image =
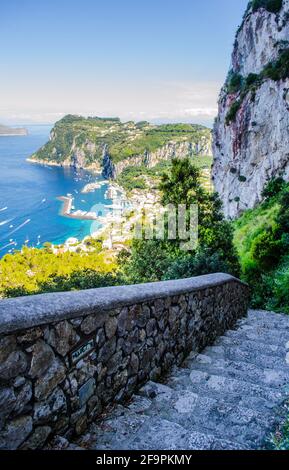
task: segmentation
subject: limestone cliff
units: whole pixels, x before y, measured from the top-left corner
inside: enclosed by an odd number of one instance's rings
[[[77,116],[66,116],[54,126],[50,137],[50,141],[31,157],[33,161],[79,168],[87,168],[102,171],[106,178],[116,178],[127,166],[142,166],[153,167],[159,162],[177,157],[181,158],[190,155],[212,155],[212,139],[211,130],[203,126],[187,124],[153,125],[146,122],[134,123],[135,122],[121,123],[119,119],[84,118]]]
[[[200,141],[196,143],[188,142],[180,142],[172,141],[168,143],[156,150],[151,152],[146,150],[141,154],[136,155],[118,162],[114,163],[109,154],[108,148],[104,148],[103,169],[104,175],[108,178],[115,178],[121,174],[124,170],[126,168],[130,166],[140,166],[144,165],[148,168],[152,168],[162,161],[168,161],[174,158],[184,158],[188,156],[201,155],[212,155],[211,140],[206,137],[200,139]]]
[[[289,0],[255,0],[249,4],[242,23],[236,35],[230,72],[220,95],[218,116],[214,127],[213,146],[214,160],[212,177],[216,188],[224,202],[224,212],[227,217],[235,217],[243,210],[254,207],[261,199],[262,191],[268,180],[280,174],[289,180]]]

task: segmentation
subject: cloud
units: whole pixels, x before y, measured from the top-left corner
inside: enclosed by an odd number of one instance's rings
[[[24,99],[14,95],[11,107],[2,103],[0,110],[0,121],[19,123],[53,123],[68,113],[75,114],[105,117],[110,116],[117,116],[124,120],[173,121],[196,122],[201,121],[212,122],[217,113],[217,101],[221,84],[217,82],[205,81],[201,82],[193,81],[168,81],[163,82],[121,83],[115,84],[104,83],[84,89],[68,89],[58,90],[53,99],[52,89],[46,93],[28,89]]]
[[[215,107],[213,108],[194,108],[186,109],[183,111],[185,115],[192,116],[192,117],[201,116],[211,117],[213,118],[217,115],[218,109],[219,108]]]

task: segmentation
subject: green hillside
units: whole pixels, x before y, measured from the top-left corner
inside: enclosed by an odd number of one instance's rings
[[[85,167],[97,162],[102,163],[104,147],[114,163],[138,155],[142,155],[146,152],[154,152],[170,142],[187,142],[209,148],[211,143],[211,130],[203,126],[187,124],[152,125],[147,122],[136,123],[132,122],[123,123],[117,118],[85,118],[78,116],[68,115],[55,124],[51,134],[51,140],[32,156],[32,160],[49,161],[61,164],[71,159],[76,149],[83,154]]]
[[[289,219],[288,215],[289,189],[289,184],[278,178],[270,182],[264,192],[264,202],[254,209],[245,212],[234,224],[234,242],[239,255],[243,279],[249,283],[252,289],[252,306],[270,309],[275,311],[289,313]]]

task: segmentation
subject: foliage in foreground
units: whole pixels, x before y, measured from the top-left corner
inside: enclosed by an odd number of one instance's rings
[[[234,223],[235,227],[234,241],[238,251],[242,270],[242,278],[250,284],[252,291],[252,306],[258,308],[263,308],[280,312],[289,313],[289,187],[289,183],[285,183],[282,179],[278,178],[271,181],[263,192],[264,202],[256,208],[246,212]]]
[[[284,413],[288,415],[286,420],[280,425],[279,424],[278,429],[275,430],[275,432],[271,434],[271,435],[267,441],[265,447],[267,450],[282,451],[288,451],[289,449],[289,416],[288,412],[289,408],[289,403],[288,401],[283,405]]]
[[[18,252],[4,256],[0,261],[0,297],[12,297],[50,292],[75,290],[109,286],[122,283],[117,273],[115,260],[105,252],[75,253],[62,253],[55,255],[49,249],[36,249],[24,247],[22,252]]]

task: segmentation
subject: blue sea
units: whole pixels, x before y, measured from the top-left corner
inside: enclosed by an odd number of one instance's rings
[[[113,201],[105,200],[106,184],[94,192],[86,194],[81,194],[81,190],[88,182],[101,181],[103,178],[87,171],[44,166],[27,162],[27,158],[49,140],[50,126],[38,126],[26,126],[29,132],[29,136],[0,137],[0,257],[19,249],[25,244],[31,247],[41,247],[44,242],[51,242],[57,244],[63,243],[68,237],[75,237],[81,239],[101,227],[99,221],[89,221],[69,219],[60,215],[61,203],[56,197],[73,194],[75,208],[88,211],[93,208],[101,216],[111,209],[107,207]]]

